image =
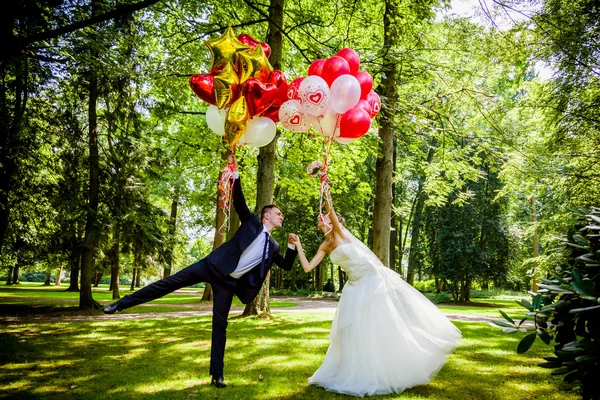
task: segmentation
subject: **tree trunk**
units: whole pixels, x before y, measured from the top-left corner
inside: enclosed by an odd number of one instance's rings
[[[531,206],[532,224],[534,228],[533,235],[533,257],[535,258],[539,257],[539,250],[537,228],[537,217],[535,207],[535,194],[532,194],[529,200]],[[537,282],[537,273],[536,269],[537,265],[537,261],[532,264],[532,291],[537,292],[539,288]]]
[[[114,236],[113,238],[114,242],[112,250],[113,261],[111,270],[112,292],[112,299],[116,300],[120,299],[119,288],[120,259],[120,226],[118,220],[115,224],[114,232]]]
[[[50,281],[51,273],[49,269],[46,272],[45,280],[43,286],[50,286]]]
[[[330,262],[330,270],[331,280],[333,288],[333,292],[335,292],[335,285],[334,280],[335,282],[334,275],[334,268],[333,263]]]
[[[316,290],[321,291],[323,291],[323,272],[324,268],[322,264],[324,263],[322,261],[315,269],[315,284]]]
[[[172,199],[171,210],[169,225],[169,236],[171,240],[170,248],[167,249],[166,262],[166,266],[164,269],[163,279],[168,278],[171,274],[173,262],[173,255],[175,243],[176,231],[176,225],[178,209],[179,195],[179,188],[176,188],[173,200]]]
[[[398,218],[398,222],[397,226],[396,237],[397,242],[398,254],[397,272],[402,276],[403,276],[403,252],[404,252],[402,239],[403,225],[403,218]]]
[[[93,286],[97,288],[102,278],[103,274],[104,273],[98,272],[97,272],[95,276],[94,282]]]
[[[257,182],[256,211],[259,213],[264,206],[272,203],[273,199],[274,178],[275,178],[274,170],[278,132],[273,141],[269,144],[259,149],[258,163]],[[279,28],[283,29],[284,7],[285,0],[270,0],[269,11],[269,24],[266,41],[269,45],[271,49],[271,54],[269,60],[272,66],[276,70],[281,70],[282,66],[282,33]],[[269,292],[270,270],[266,277],[265,282],[258,295],[251,303],[247,304],[242,316],[263,314],[270,315],[269,298]]]
[[[12,281],[13,271],[14,267],[10,266],[12,267],[8,267],[8,271],[6,285],[12,285],[13,282]]]
[[[419,181],[416,197],[415,207],[413,213],[413,220],[411,232],[411,242],[408,262],[406,283],[413,285],[414,281],[414,275],[418,261],[418,252],[421,224],[422,226],[422,217],[426,196],[423,188],[425,177],[422,177]],[[427,164],[429,164],[433,157],[434,151],[433,147],[430,147],[427,158]]]
[[[141,280],[142,270],[141,268],[137,268],[136,281],[136,288],[140,288],[141,286]]]
[[[291,273],[292,271],[291,286],[291,290],[295,292],[296,291],[297,291],[296,273],[297,269],[295,265],[293,266]]]
[[[95,68],[89,68],[88,75],[90,80],[89,89],[88,109],[89,153],[89,175],[90,173],[88,204],[84,239],[83,244],[81,260],[81,280],[80,301],[79,308],[84,309],[94,308],[98,309],[102,307],[93,299],[91,285],[91,281],[94,247],[99,232],[98,225],[99,179],[100,168],[99,163],[98,135],[97,112],[98,88],[98,79]],[[99,11],[100,2],[97,0],[92,0],[92,15],[95,16]]]
[[[63,272],[62,266],[60,266],[57,272],[55,280],[55,286],[59,286],[61,285],[62,275],[62,270]]]
[[[400,41],[398,18],[401,18],[395,2],[390,0],[386,0],[384,16],[384,40],[383,79],[381,83],[383,98],[387,100],[382,107],[380,121],[379,135],[381,139],[376,166],[376,176],[375,201],[373,219],[373,251],[385,266],[389,266],[390,230],[392,191],[393,138],[394,118],[396,112],[397,94],[398,61],[395,55],[395,49]]]
[[[130,290],[133,291],[135,290],[135,286],[136,278],[137,268],[133,267],[135,268],[132,268],[132,277],[131,281]]]
[[[425,194],[422,189],[423,185],[421,180],[418,187],[417,200],[415,207],[411,232],[411,241],[408,262],[406,282],[413,286],[415,270],[417,270],[418,256],[419,239],[421,226],[422,214],[425,198]]]
[[[65,290],[68,292],[79,292],[79,278],[81,255],[81,247],[79,243],[79,238],[76,232],[73,237],[71,245],[70,264],[70,276],[69,287]]]
[[[20,272],[20,265],[18,264],[14,267],[13,271],[12,284],[20,284],[19,278]]]
[[[342,267],[338,267],[339,288],[340,293],[341,292],[345,284],[345,280],[344,271],[340,268]]]
[[[9,85],[10,79],[6,77],[13,74],[10,67],[5,64],[0,64],[0,68],[2,72],[0,88],[0,156],[0,209],[0,249],[2,249],[8,228],[10,211],[11,207],[9,194],[11,193],[15,174],[17,173],[19,152],[22,148],[21,129],[21,124],[26,107],[29,92],[27,87],[28,75],[27,59],[23,56],[15,56],[13,60],[14,64],[14,81]],[[0,30],[4,39],[12,39],[16,37],[13,31],[15,21],[13,20],[6,24],[1,24]],[[11,107],[13,112],[11,121],[10,112]],[[10,60],[7,64],[13,64]],[[7,87],[9,92],[7,97]],[[14,91],[9,89],[14,87]]]
[[[396,214],[395,210],[397,206],[397,198],[395,178],[396,172],[397,153],[396,144],[396,140],[394,137],[392,147],[393,151],[392,164],[392,186],[391,190],[392,194],[392,205],[390,225],[391,227],[389,245],[389,266],[393,271],[397,271],[396,258],[397,257],[396,248],[398,232],[396,228],[397,223],[396,220]]]

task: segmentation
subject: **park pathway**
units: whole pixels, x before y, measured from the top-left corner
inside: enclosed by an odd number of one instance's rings
[[[144,307],[162,307],[193,308],[193,310],[186,310],[166,312],[144,313],[119,313],[111,315],[58,316],[0,316],[0,324],[56,323],[61,322],[86,322],[118,320],[135,320],[161,318],[179,318],[211,316],[212,312],[210,304],[145,304]],[[294,307],[271,308],[271,312],[277,314],[282,313],[313,312],[334,313],[337,306],[337,301],[333,299],[320,299],[297,297],[271,296],[272,301],[296,303]],[[450,313],[444,313],[451,321],[482,322],[486,323],[498,318]],[[229,315],[240,315],[243,311],[243,307],[233,306]],[[40,300],[40,298],[17,298],[21,300]],[[78,303],[78,300],[62,300],[68,302]]]

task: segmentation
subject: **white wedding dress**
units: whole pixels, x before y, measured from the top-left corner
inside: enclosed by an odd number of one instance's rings
[[[461,333],[428,299],[402,279],[399,274],[385,267],[366,245],[353,236],[353,241],[339,246],[330,253],[331,261],[345,270],[348,275],[332,324],[330,335],[331,342],[322,365],[309,379],[310,384],[321,386],[330,391],[359,396],[392,393],[399,393],[414,386],[428,383],[445,364],[447,355],[460,344]]]

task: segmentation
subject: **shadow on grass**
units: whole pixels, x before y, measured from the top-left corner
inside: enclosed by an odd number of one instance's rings
[[[0,398],[43,399],[86,398],[151,399],[322,399],[349,398],[307,385],[307,379],[319,366],[327,349],[331,315],[316,313],[282,314],[270,320],[230,318],[225,364],[226,390],[217,390],[209,385],[209,363],[211,328],[210,317],[170,319],[152,319],[129,321],[106,320],[90,322],[13,325],[0,326]],[[465,338],[463,344],[450,358],[448,363],[431,384],[410,389],[401,395],[377,396],[379,398],[478,399],[527,399],[531,398],[574,399],[578,397],[556,391],[556,381],[550,382],[548,372],[536,366],[541,356],[549,354],[548,348],[540,345],[534,347],[530,356],[517,356],[514,351],[520,337],[506,335],[484,324],[457,323]],[[259,375],[265,376],[263,381],[258,380]]]

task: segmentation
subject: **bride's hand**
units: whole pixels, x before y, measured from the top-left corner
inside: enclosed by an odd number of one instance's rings
[[[292,233],[289,235],[288,242],[288,243],[296,246],[299,251],[302,247],[300,240],[298,236]]]

